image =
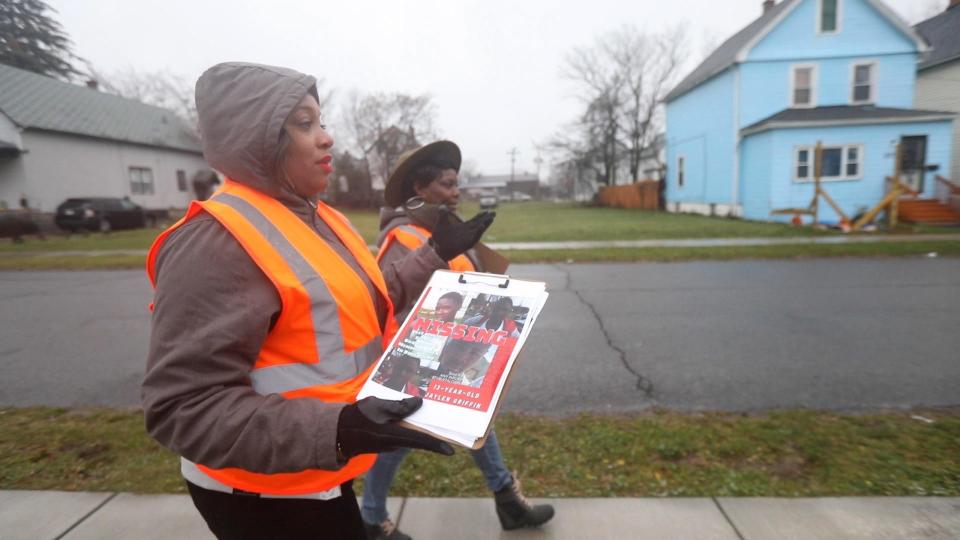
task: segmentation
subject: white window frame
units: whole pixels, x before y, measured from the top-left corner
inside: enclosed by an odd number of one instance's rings
[[[153,175],[152,169],[148,167],[136,166],[128,166],[128,177],[131,193],[134,195],[151,195],[155,194],[155,181]],[[137,170],[139,179],[136,183],[133,180],[133,172]],[[149,173],[149,182],[144,181],[144,172]]]
[[[863,178],[863,173],[865,161],[864,156],[864,145],[860,143],[850,143],[852,144],[823,145],[822,150],[839,149],[841,153],[840,176],[821,176],[821,182],[829,182],[859,180]],[[815,156],[816,145],[799,145],[794,147],[791,176],[795,183],[814,183]],[[848,151],[851,147],[857,149],[857,175],[847,175]],[[799,160],[799,153],[803,150],[808,151],[808,177],[802,178],[798,176]]]
[[[862,174],[863,166],[863,145],[848,145],[843,148],[842,171],[845,178],[854,179],[860,178],[864,175]],[[855,162],[857,166],[857,174],[852,176],[848,175],[847,171],[850,163],[849,158],[849,150],[856,149],[857,151],[857,158]]]
[[[824,31],[822,27],[823,5],[823,0],[817,0],[816,5],[817,5],[816,12],[815,27],[817,35],[833,35],[838,34],[842,31],[843,11],[843,0],[836,0],[837,4],[836,15],[836,29],[831,31]]]
[[[807,181],[808,178],[812,179],[811,175],[814,165],[814,153],[808,146],[797,146],[794,150],[793,161],[792,178],[796,181]],[[800,177],[798,174],[799,167],[801,163],[799,159],[799,155],[801,151],[807,151],[807,160],[806,164],[808,177]]]
[[[799,63],[790,65],[790,103],[791,108],[814,108],[817,106],[818,94],[817,90],[819,81],[819,66],[815,63]],[[811,71],[810,82],[810,104],[797,104],[795,101],[797,85],[797,79],[796,75],[798,69],[807,69],[808,67]]]
[[[850,103],[854,105],[875,104],[877,95],[879,62],[875,60],[862,60],[851,63],[850,72]],[[863,66],[870,66],[870,94],[867,100],[856,100],[856,69]]]
[[[677,174],[678,188],[683,188],[685,184],[685,156],[681,155],[677,157]]]

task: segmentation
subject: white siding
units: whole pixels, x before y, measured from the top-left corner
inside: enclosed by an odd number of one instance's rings
[[[960,59],[945,64],[919,72],[917,80],[916,93],[916,108],[926,110],[949,111],[960,113]],[[952,164],[937,173],[952,178],[955,182],[960,180],[960,128],[960,121],[954,120]]]
[[[25,153],[11,160],[0,160],[0,198],[14,204],[22,194],[27,195],[31,208],[44,212],[52,212],[60,202],[69,197],[94,196],[118,197],[129,196],[131,200],[147,208],[185,208],[193,196],[190,180],[197,170],[209,169],[201,155],[183,152],[41,131],[27,130],[22,135]],[[152,170],[154,182],[154,195],[132,195],[128,171],[128,167],[146,167]],[[176,175],[177,169],[186,171],[189,189],[185,192],[178,191]]]

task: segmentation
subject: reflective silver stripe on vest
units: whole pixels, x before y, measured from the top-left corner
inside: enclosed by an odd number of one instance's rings
[[[181,457],[181,475],[188,481],[204,489],[226,493],[233,494],[234,489],[230,486],[221,482],[206,474],[195,464],[185,458]],[[291,495],[257,494],[262,498],[306,499],[319,500],[330,500],[339,497],[342,493],[340,486],[338,485],[326,491]]]
[[[298,363],[260,368],[252,371],[250,375],[253,389],[259,394],[280,393],[297,390],[309,386],[331,383],[323,381],[320,367],[328,360],[321,356],[320,365]],[[368,367],[379,358],[382,351],[381,337],[378,336],[359,349],[348,355],[356,365]],[[363,371],[359,371],[355,376]]]
[[[430,239],[418,230],[408,225],[401,225],[396,228],[403,231],[414,235],[419,238],[424,242],[426,242]]]
[[[336,302],[323,280],[276,226],[251,204],[240,197],[221,192],[211,199],[229,206],[240,213],[268,242],[284,260],[301,283],[309,296],[316,348],[320,361],[315,364],[298,363],[258,369],[251,372],[253,387],[259,394],[280,393],[310,386],[333,384],[351,379],[363,372],[378,358],[381,351],[381,336],[376,337],[352,353],[346,354]]]

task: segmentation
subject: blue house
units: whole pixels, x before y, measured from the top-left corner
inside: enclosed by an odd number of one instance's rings
[[[928,46],[920,36],[879,0],[766,0],[760,17],[721,45],[667,96],[667,206],[669,210],[740,216],[760,220],[790,219],[789,215],[773,215],[775,209],[808,207],[814,193],[814,147],[822,142],[821,186],[848,216],[878,203],[888,193],[885,178],[894,174],[896,146],[900,142],[904,182],[928,197],[936,188],[931,169],[949,170],[954,113],[913,109],[918,59]],[[827,222],[840,220],[827,204],[820,204],[820,220]]]

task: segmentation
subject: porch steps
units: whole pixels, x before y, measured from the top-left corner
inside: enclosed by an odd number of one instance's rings
[[[960,225],[960,213],[956,212],[947,206],[934,199],[901,199],[899,203],[899,215],[902,220],[908,222],[931,224],[954,225]]]

